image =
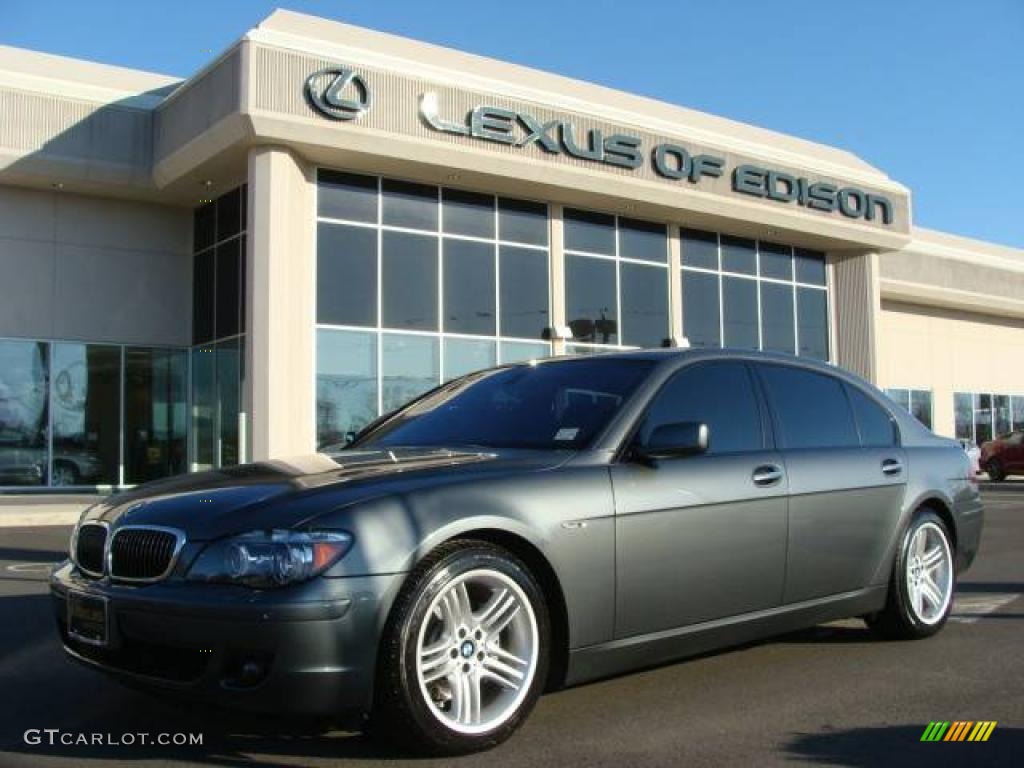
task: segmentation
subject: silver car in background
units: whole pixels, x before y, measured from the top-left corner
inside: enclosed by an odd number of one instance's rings
[[[885,638],[924,638],[937,632],[948,618],[956,577],[976,556],[984,515],[967,457],[957,442],[935,436],[865,381],[831,366],[785,356],[722,350],[663,350],[548,360],[481,371],[442,386],[371,425],[345,451],[256,464],[149,484],[89,509],[75,530],[70,560],[55,571],[50,583],[59,630],[69,656],[142,687],[238,707],[308,713],[356,713],[370,727],[424,752],[453,754],[488,748],[504,740],[523,722],[543,690],[583,682],[840,618],[860,617]]]

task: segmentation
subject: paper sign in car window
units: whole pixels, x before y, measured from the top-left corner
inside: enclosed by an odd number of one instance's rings
[[[574,427],[562,427],[557,432],[554,438],[555,442],[565,441],[566,442],[575,440],[580,430]]]

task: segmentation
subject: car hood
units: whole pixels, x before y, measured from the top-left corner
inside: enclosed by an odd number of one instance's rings
[[[201,541],[250,530],[294,527],[310,523],[317,517],[352,503],[384,495],[406,493],[420,488],[509,473],[539,471],[562,465],[573,453],[565,451],[478,451],[437,448],[397,448],[389,450],[341,452],[333,455],[319,454],[263,462],[192,474],[149,483],[111,497],[87,510],[83,519],[106,521],[112,525],[161,525],[183,530],[190,541]]]

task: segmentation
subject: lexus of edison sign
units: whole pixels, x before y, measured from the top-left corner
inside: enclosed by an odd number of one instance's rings
[[[671,180],[699,184],[703,178],[718,178],[729,172],[733,192],[829,213],[837,212],[845,217],[890,225],[893,220],[893,205],[888,197],[852,186],[842,186],[752,164],[740,164],[730,169],[724,157],[705,153],[693,154],[684,146],[666,141],[646,148],[641,137],[624,132],[606,133],[597,127],[581,131],[568,120],[543,120],[526,111],[519,111],[483,104],[454,119],[440,114],[438,94],[427,90],[419,99],[420,118],[434,131],[519,147],[535,145],[548,154],[563,154],[591,162],[632,170],[649,161],[657,176]],[[340,66],[317,71],[307,78],[305,88],[308,102],[325,116],[341,120],[351,120],[366,114],[372,103],[371,92],[364,79],[350,68]]]

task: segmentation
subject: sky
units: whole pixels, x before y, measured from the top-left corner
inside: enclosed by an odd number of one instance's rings
[[[483,0],[331,0],[140,0],[67,0],[0,0],[0,43],[184,77],[190,75],[280,6],[574,77],[753,124],[849,150],[912,189],[914,224],[1024,249],[1024,0],[675,0],[660,2],[641,0],[561,0],[502,2]]]

